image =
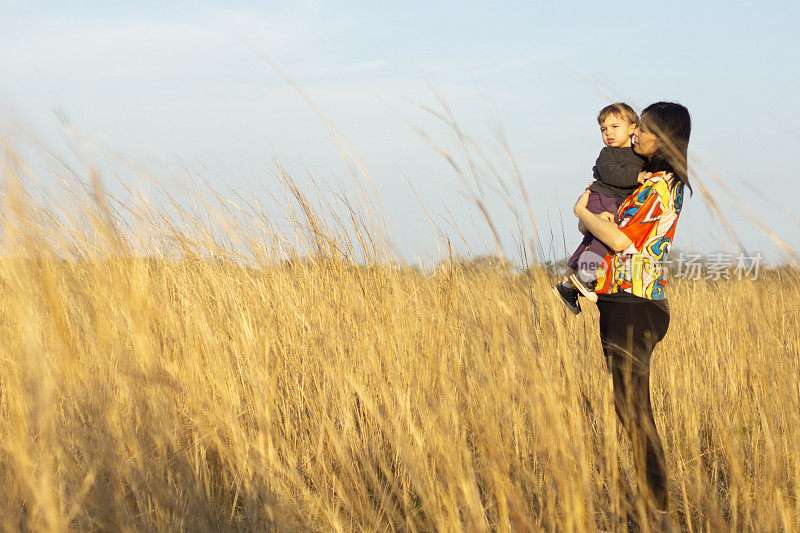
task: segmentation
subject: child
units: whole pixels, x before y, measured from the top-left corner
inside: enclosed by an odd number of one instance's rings
[[[648,173],[641,171],[646,160],[634,152],[631,143],[631,138],[638,121],[638,116],[631,107],[623,103],[614,103],[602,109],[597,118],[605,147],[601,150],[593,170],[594,182],[587,188],[590,192],[587,208],[591,212],[597,214],[608,212],[616,216],[622,201],[649,177]],[[588,233],[568,261],[565,275],[562,281],[555,286],[554,290],[575,315],[581,311],[578,299],[579,292],[593,302],[597,300],[594,290],[597,276],[597,268],[610,250],[603,242]]]

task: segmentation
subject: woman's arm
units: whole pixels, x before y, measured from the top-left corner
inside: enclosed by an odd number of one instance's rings
[[[574,207],[574,212],[586,229],[615,252],[619,252],[628,248],[633,242],[620,230],[616,223],[601,216],[591,213],[586,207],[588,200],[589,191],[587,190],[578,200]]]
[[[604,220],[608,220],[614,222],[615,218],[613,214],[609,212],[604,212],[597,215]],[[578,231],[584,235],[591,233],[580,219],[578,222]]]

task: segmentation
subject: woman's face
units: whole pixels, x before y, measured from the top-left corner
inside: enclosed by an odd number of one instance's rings
[[[650,157],[656,153],[659,145],[659,141],[655,134],[648,130],[644,120],[642,120],[636,127],[634,131],[634,136],[633,147],[635,152],[645,157]]]

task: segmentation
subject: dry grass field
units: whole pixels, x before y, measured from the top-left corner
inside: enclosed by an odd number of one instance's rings
[[[180,225],[151,207],[122,215],[96,183],[71,207],[72,219],[27,195],[12,171],[7,171],[3,191],[2,255],[0,259],[0,523],[4,530],[377,530],[624,531],[641,511],[627,438],[616,420],[598,337],[596,308],[588,303],[580,316],[568,315],[549,290],[554,278],[545,270],[472,269],[448,260],[427,271],[389,261],[374,251],[381,247],[354,210],[349,215],[354,231],[336,232],[295,191],[292,200],[304,246],[291,249],[273,233],[259,230],[257,213],[249,225],[227,224],[225,240],[240,235],[254,259],[248,267],[233,253],[207,243],[224,240],[204,222],[187,214]],[[655,352],[652,385],[657,424],[667,448],[672,522],[687,531],[798,531],[800,516],[800,274],[786,268],[743,281],[673,281],[668,291],[673,316],[669,332]],[[149,237],[150,253],[139,253],[121,220],[135,220]],[[354,248],[367,258],[356,264]]]

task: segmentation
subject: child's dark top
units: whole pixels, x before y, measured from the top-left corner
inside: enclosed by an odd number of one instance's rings
[[[647,160],[635,153],[632,147],[604,147],[601,151],[593,168],[593,176],[595,180],[590,186],[588,190],[611,197],[625,199],[638,187],[638,176]]]

